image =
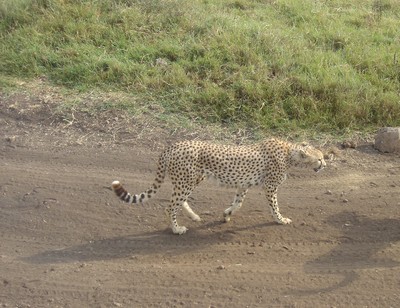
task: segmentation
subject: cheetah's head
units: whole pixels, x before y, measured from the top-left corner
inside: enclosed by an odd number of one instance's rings
[[[319,172],[321,170],[326,167],[326,162],[325,162],[323,153],[319,150],[311,146],[307,145],[302,145],[292,150],[291,155],[291,164],[295,166],[304,167],[308,168],[309,167],[313,168],[315,172]]]

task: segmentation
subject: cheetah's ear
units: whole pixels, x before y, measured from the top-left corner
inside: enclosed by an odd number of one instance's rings
[[[301,149],[299,151],[301,159],[302,158],[306,158],[307,156],[307,152],[306,154],[305,150]]]

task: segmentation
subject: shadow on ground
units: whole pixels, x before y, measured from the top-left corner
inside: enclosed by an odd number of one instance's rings
[[[179,255],[196,251],[200,251],[207,247],[233,241],[240,231],[256,228],[266,228],[277,225],[270,222],[238,228],[233,227],[229,230],[224,230],[225,223],[218,221],[213,221],[196,228],[190,229],[185,235],[173,235],[169,227],[164,230],[98,240],[89,241],[88,243],[81,245],[46,251],[27,257],[21,258],[25,262],[36,264],[66,263],[73,262],[84,262],[125,258],[135,256],[155,254],[172,255]]]
[[[400,221],[397,219],[372,219],[365,216],[361,216],[354,212],[346,211],[330,216],[328,220],[331,225],[342,230],[343,234],[338,240],[339,244],[328,253],[308,262],[304,266],[304,270],[305,274],[322,276],[327,275],[338,275],[343,277],[341,281],[330,286],[307,290],[293,290],[292,294],[305,295],[326,292],[330,292],[340,288],[346,287],[358,279],[359,275],[357,271],[362,269],[393,268],[400,266],[400,262],[390,259],[379,257],[379,253],[400,240]]]

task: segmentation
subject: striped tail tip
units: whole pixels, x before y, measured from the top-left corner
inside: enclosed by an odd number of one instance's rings
[[[119,181],[115,180],[117,181],[113,181],[111,185],[113,191],[115,191],[119,190],[122,186]]]
[[[117,196],[118,197],[122,200],[128,203],[130,203],[130,195],[124,188],[120,183],[119,181],[114,181],[111,186],[113,191],[114,191]]]

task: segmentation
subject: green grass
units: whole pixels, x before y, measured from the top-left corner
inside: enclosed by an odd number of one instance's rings
[[[32,78],[45,75],[55,84],[86,91],[97,88],[107,91],[124,91],[152,104],[160,104],[165,111],[216,123],[238,123],[254,128],[290,131],[301,129],[326,132],[339,132],[345,130],[369,130],[381,126],[400,126],[400,2],[396,0],[305,0],[301,1],[293,0],[151,0],[0,0],[0,75],[4,77]]]

